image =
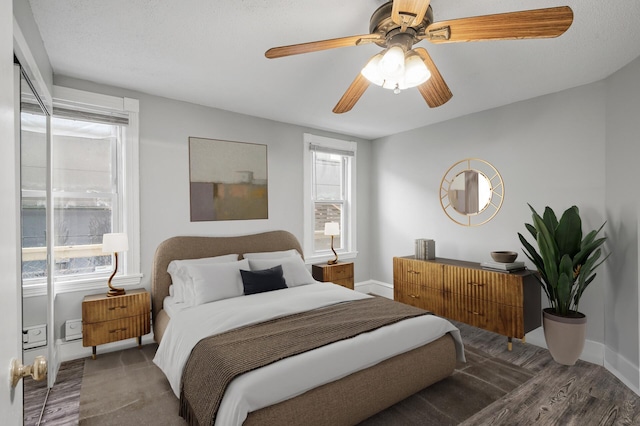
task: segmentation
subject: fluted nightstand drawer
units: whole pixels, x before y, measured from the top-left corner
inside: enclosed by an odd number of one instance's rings
[[[92,323],[106,321],[135,316],[150,310],[150,297],[149,293],[143,290],[130,290],[127,294],[119,296],[108,297],[104,294],[86,296],[83,301],[82,307],[83,315],[82,313],[83,322],[88,323]]]
[[[138,316],[108,321],[89,324],[83,324],[83,346],[94,346],[140,336],[150,333],[150,311],[147,314]]]
[[[312,265],[312,274],[314,279],[323,282],[332,282],[354,290],[354,265],[352,261],[347,263],[339,263],[331,265],[327,264],[318,264]]]

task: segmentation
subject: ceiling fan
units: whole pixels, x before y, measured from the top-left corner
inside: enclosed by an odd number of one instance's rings
[[[573,13],[570,7],[566,6],[479,16],[434,22],[430,0],[392,0],[379,7],[370,18],[370,34],[359,35],[271,48],[264,53],[269,59],[336,48],[374,43],[386,50],[372,57],[348,88],[332,111],[339,114],[350,111],[371,83],[399,92],[409,87],[417,87],[427,104],[432,108],[445,104],[453,95],[425,48],[413,48],[414,44],[426,39],[433,43],[444,43],[512,39],[551,38],[562,34],[572,25]]]

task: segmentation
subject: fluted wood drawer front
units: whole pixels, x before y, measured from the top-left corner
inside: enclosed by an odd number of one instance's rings
[[[443,315],[444,309],[443,292],[440,290],[411,283],[395,281],[394,284],[394,299],[397,301],[424,309],[429,311],[437,315]]]
[[[440,289],[442,289],[443,275],[443,265],[422,260],[411,259],[395,257],[393,260],[394,264],[394,282],[399,281]]]
[[[150,311],[145,314],[126,318],[94,323],[83,324],[83,346],[94,346],[140,336],[150,333]]]
[[[446,310],[445,316],[453,320],[462,322],[500,334],[512,337],[520,338],[524,337],[524,322],[522,310],[521,308],[455,294],[448,294],[449,298]]]
[[[353,263],[347,263],[343,264],[337,264],[332,266],[325,269],[324,274],[325,281],[335,282],[336,280],[340,280],[354,277],[353,276]]]
[[[107,297],[103,295],[89,296],[85,297],[82,306],[82,317],[84,323],[92,323],[112,320],[129,317],[142,314],[150,311],[150,297],[148,292],[144,291],[132,291],[123,296]]]
[[[445,291],[460,295],[464,295],[484,300],[517,307],[523,307],[523,280],[521,276],[506,273],[444,265],[444,285]]]

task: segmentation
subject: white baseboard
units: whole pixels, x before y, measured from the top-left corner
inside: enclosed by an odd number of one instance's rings
[[[584,361],[599,365],[604,365],[604,350],[605,348],[603,344],[598,342],[589,340],[587,339],[582,353],[579,358]],[[545,339],[543,328],[540,327],[526,334],[526,342],[543,348],[548,349]]]
[[[60,362],[63,362],[88,357],[92,355],[92,347],[82,347],[82,340],[66,341],[59,339],[55,342],[58,348],[58,358]],[[97,354],[106,353],[125,349],[132,348],[137,346],[137,339],[132,338],[116,342],[100,345],[97,348]],[[153,332],[142,337],[142,345],[146,344],[153,343]]]
[[[619,354],[608,348],[605,348],[604,361],[604,367],[620,380],[628,387],[637,394],[640,395],[640,371],[637,365],[635,365]]]

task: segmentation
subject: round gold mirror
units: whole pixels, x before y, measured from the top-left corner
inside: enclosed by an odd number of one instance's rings
[[[449,218],[460,225],[469,226],[477,226],[486,223],[496,215],[502,204],[504,196],[504,184],[498,171],[488,162],[478,159],[466,159],[456,163],[447,170],[441,182],[440,189],[440,201],[443,209]]]

